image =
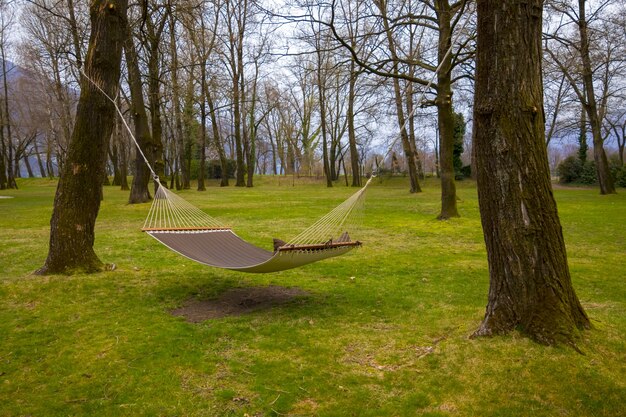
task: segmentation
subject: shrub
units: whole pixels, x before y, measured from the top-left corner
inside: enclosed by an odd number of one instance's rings
[[[621,187],[626,187],[626,165],[622,165],[617,154],[614,154],[609,157],[609,164],[611,173],[615,182],[615,185]]]
[[[595,163],[594,161],[588,161],[584,163],[582,168],[580,177],[578,182],[589,185],[597,183],[597,173]]]
[[[559,183],[570,183],[578,181],[580,179],[583,169],[582,163],[577,157],[573,156],[569,156],[560,163],[557,167],[557,174],[559,177]]]

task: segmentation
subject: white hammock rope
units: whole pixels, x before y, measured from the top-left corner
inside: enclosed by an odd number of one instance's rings
[[[355,216],[356,213],[362,213],[365,192],[374,177],[370,177],[364,186],[322,218],[288,242],[288,245],[303,245],[323,243],[329,242],[334,239],[339,238],[341,234],[348,231],[348,226],[353,226],[358,224],[359,216]]]
[[[149,212],[143,227],[144,230],[157,229],[169,229],[204,228],[208,229],[219,228],[225,228],[221,223],[211,216],[164,187],[158,184],[156,192]]]

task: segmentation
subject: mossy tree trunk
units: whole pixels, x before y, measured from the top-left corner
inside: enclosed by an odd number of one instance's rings
[[[551,188],[545,140],[541,68],[542,0],[531,0],[522,3],[516,0],[478,0],[478,33],[474,122],[474,137],[480,210],[489,263],[490,285],[486,315],[475,336],[502,334],[517,328],[538,342],[552,344],[561,342],[572,343],[579,329],[590,328],[590,323],[572,287],[561,226]]]
[[[436,101],[439,132],[439,156],[441,176],[441,211],[437,219],[445,220],[454,217],[459,217],[457,206],[457,201],[454,166],[454,115],[452,103],[452,53],[450,49],[452,45],[452,22],[453,12],[448,0],[436,0],[437,19],[439,31],[438,46],[438,61],[441,67],[437,77],[437,96]]]
[[[115,107],[86,77],[81,78],[81,91],[74,128],[55,197],[51,225],[49,253],[45,263],[38,273],[64,273],[76,271],[93,272],[102,269],[102,263],[93,250],[95,221],[98,214],[109,141],[114,125]],[[126,28],[127,0],[93,0],[90,6],[91,32],[85,66],[85,72],[93,80],[110,96],[114,96],[119,82],[121,57]]]

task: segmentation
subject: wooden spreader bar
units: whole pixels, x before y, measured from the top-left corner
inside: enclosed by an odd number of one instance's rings
[[[278,248],[277,251],[282,252],[304,250],[321,250],[326,249],[343,247],[352,246],[361,246],[363,242],[357,241],[350,241],[348,242],[343,242],[327,243],[317,244],[295,245],[285,245]]]
[[[155,231],[193,231],[195,230],[200,231],[204,230],[208,231],[217,230],[215,231],[222,230],[231,230],[231,228],[229,227],[181,227],[177,228],[142,228],[142,231],[146,232]]]

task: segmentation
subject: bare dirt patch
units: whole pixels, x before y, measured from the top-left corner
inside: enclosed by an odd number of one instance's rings
[[[307,292],[298,288],[289,288],[278,286],[270,286],[266,287],[257,287],[237,288],[226,291],[217,298],[208,300],[191,299],[186,301],[182,307],[170,311],[172,315],[184,317],[187,321],[196,323],[211,319],[215,319],[230,316],[237,316],[286,304],[295,300],[310,295]]]

